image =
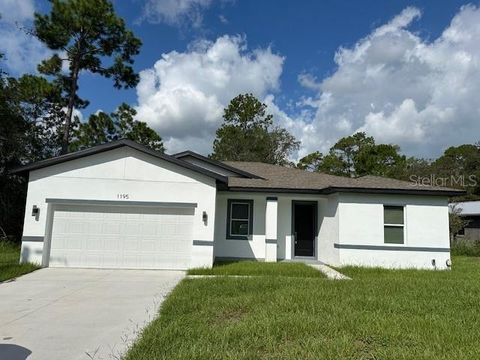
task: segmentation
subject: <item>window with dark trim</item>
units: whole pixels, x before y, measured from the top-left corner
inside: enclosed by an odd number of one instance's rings
[[[252,235],[253,231],[253,200],[245,200],[229,199],[227,205],[227,228],[226,235],[227,239],[242,240],[248,240],[250,235]]]
[[[399,244],[404,244],[404,206],[388,206],[384,205],[384,243]]]

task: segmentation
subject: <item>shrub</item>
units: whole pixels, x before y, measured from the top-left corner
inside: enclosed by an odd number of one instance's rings
[[[461,239],[457,238],[451,242],[451,254],[455,256],[480,256],[480,240],[475,240]]]

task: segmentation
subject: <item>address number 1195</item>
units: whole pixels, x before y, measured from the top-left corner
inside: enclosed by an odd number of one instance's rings
[[[118,193],[120,194],[117,194],[117,199],[129,199],[129,194],[122,193]]]

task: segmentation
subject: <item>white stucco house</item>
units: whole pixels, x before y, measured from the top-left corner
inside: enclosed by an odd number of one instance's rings
[[[346,178],[261,163],[245,162],[218,162],[189,151],[170,156],[156,152],[129,140],[122,140],[27,165],[13,171],[29,176],[21,254],[21,261],[28,261],[51,267],[170,269],[185,269],[195,267],[210,267],[218,258],[253,259],[272,261],[303,259],[319,261],[336,266],[353,265],[407,268],[446,269],[450,263],[448,216],[448,197],[462,192],[452,189],[418,185],[408,182],[376,177]]]

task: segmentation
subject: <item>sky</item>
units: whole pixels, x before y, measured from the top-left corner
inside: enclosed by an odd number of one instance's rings
[[[133,68],[140,74],[140,82],[134,89],[116,90],[111,81],[86,72],[80,74],[80,95],[91,103],[79,114],[84,121],[97,110],[111,112],[124,101],[137,108],[137,120],[145,121],[163,137],[168,154],[188,149],[210,154],[216,129],[221,125],[223,110],[232,98],[241,93],[251,92],[267,105],[276,125],[284,127],[301,141],[300,150],[292,156],[297,159],[313,151],[326,151],[341,137],[363,130],[380,142],[398,144],[406,155],[431,158],[439,156],[447,147],[480,141],[480,33],[480,5],[478,1],[420,1],[328,0],[323,1],[245,0],[113,0],[115,9],[143,44]],[[0,0],[0,52],[5,53],[6,59],[0,66],[12,76],[35,72],[38,63],[52,52],[22,30],[31,28],[34,12],[48,12],[50,4],[45,0]]]

